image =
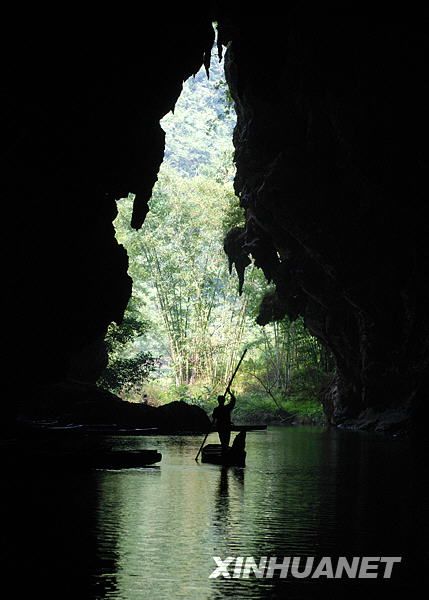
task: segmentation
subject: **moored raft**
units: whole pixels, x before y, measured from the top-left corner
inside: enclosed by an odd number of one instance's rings
[[[54,451],[54,449],[40,450],[35,452],[31,452],[27,449],[23,449],[9,454],[5,459],[6,465],[27,468],[89,469],[116,469],[139,468],[161,462],[162,456],[157,450],[140,450],[102,451],[98,450],[85,452],[73,451]]]
[[[135,451],[114,451],[97,454],[96,452],[91,458],[90,465],[95,468],[113,469],[128,468],[137,468],[154,464],[161,461],[162,457],[161,453],[155,450],[137,450]]]

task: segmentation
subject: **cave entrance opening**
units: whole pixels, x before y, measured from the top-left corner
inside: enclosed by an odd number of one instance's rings
[[[121,349],[120,360],[135,358],[141,360],[142,369],[149,371],[156,368],[157,376],[144,386],[152,399],[171,387],[181,395],[185,388],[203,386],[213,389],[227,379],[244,343],[247,297],[238,295],[236,278],[229,273],[227,259],[223,249],[223,237],[231,226],[245,221],[233,189],[234,168],[232,138],[236,117],[232,99],[225,78],[224,63],[213,48],[208,78],[204,67],[193,77],[184,82],[182,92],[173,111],[162,118],[161,125],[166,134],[164,159],[149,204],[150,210],[141,231],[135,232],[130,227],[133,195],[118,202],[118,216],[114,224],[118,241],[126,247],[129,258],[129,273],[133,280],[133,294],[125,316],[125,326],[135,327],[136,336],[128,347]],[[127,399],[134,399],[131,390],[122,390]]]
[[[292,323],[286,319],[260,327],[255,320],[261,300],[270,289],[261,271],[252,264],[248,267],[243,288],[239,290],[236,274],[230,272],[222,241],[231,228],[244,226],[244,213],[232,188],[235,171],[232,140],[236,117],[234,105],[225,77],[223,60],[213,50],[209,79],[203,67],[195,77],[186,81],[173,113],[169,113],[160,123],[166,134],[164,160],[149,204],[150,210],[140,232],[130,228],[133,195],[118,202],[118,215],[114,223],[117,240],[126,248],[129,258],[129,273],[133,280],[133,292],[122,326],[111,325],[107,338],[110,360],[100,383],[128,401],[158,404],[181,398],[211,410],[213,400],[224,388],[244,347],[253,348],[236,384],[247,400],[243,407],[250,415],[257,411],[283,413],[290,406],[284,403],[286,392],[303,365],[309,368],[320,360],[320,345],[306,331],[300,321]],[[315,402],[303,405],[303,410],[322,412]]]

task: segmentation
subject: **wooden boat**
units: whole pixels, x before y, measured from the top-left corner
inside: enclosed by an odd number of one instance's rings
[[[256,431],[263,431],[267,429],[267,425],[265,424],[262,425],[258,424],[256,425],[232,425],[231,430],[233,432],[243,432]]]
[[[225,466],[236,466],[245,467],[246,452],[245,449],[246,431],[241,431],[234,440],[232,446],[230,446],[226,452],[223,452],[220,444],[208,444],[203,447],[201,453],[203,463],[208,463],[217,464]]]
[[[161,453],[155,450],[140,450],[136,451],[114,451],[102,453],[96,453],[90,457],[90,463],[92,467],[107,469],[136,468],[154,464],[161,461],[162,457]]]
[[[10,466],[30,468],[80,469],[118,469],[137,468],[161,462],[162,456],[157,450],[117,451],[102,451],[98,450],[94,451],[56,451],[53,449],[46,449],[33,452],[26,450],[19,450],[10,454],[5,459],[6,464]]]
[[[245,465],[246,453],[245,449],[239,452],[235,451],[230,446],[226,454],[222,453],[222,448],[220,444],[208,444],[201,450],[201,461],[204,463],[209,463],[227,466],[237,466],[244,467]]]
[[[85,425],[84,428],[85,433],[92,435],[96,435],[113,437],[120,436],[130,436],[132,437],[149,435],[150,434],[154,434],[158,431],[158,427],[147,427],[143,428],[131,427],[122,427],[115,425]]]

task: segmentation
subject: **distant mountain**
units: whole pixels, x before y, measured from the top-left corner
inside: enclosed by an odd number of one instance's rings
[[[166,147],[164,160],[167,165],[173,167],[183,175],[192,177],[200,173],[207,173],[218,167],[224,160],[231,160],[233,150],[232,135],[235,124],[236,118],[225,79],[223,61],[219,62],[217,52],[213,52],[209,80],[203,67],[194,78],[190,78],[184,83],[182,93],[176,105],[174,113],[170,113],[161,121],[161,125],[166,133]]]

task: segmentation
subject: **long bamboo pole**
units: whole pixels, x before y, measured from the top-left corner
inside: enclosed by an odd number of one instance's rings
[[[247,352],[247,348],[246,348],[243,353],[226,388],[224,396],[225,395],[226,395],[232,384],[236,374]],[[210,432],[211,431],[208,431],[205,436],[197,454],[195,458],[196,461],[198,461],[198,458],[204,445],[207,438]]]

